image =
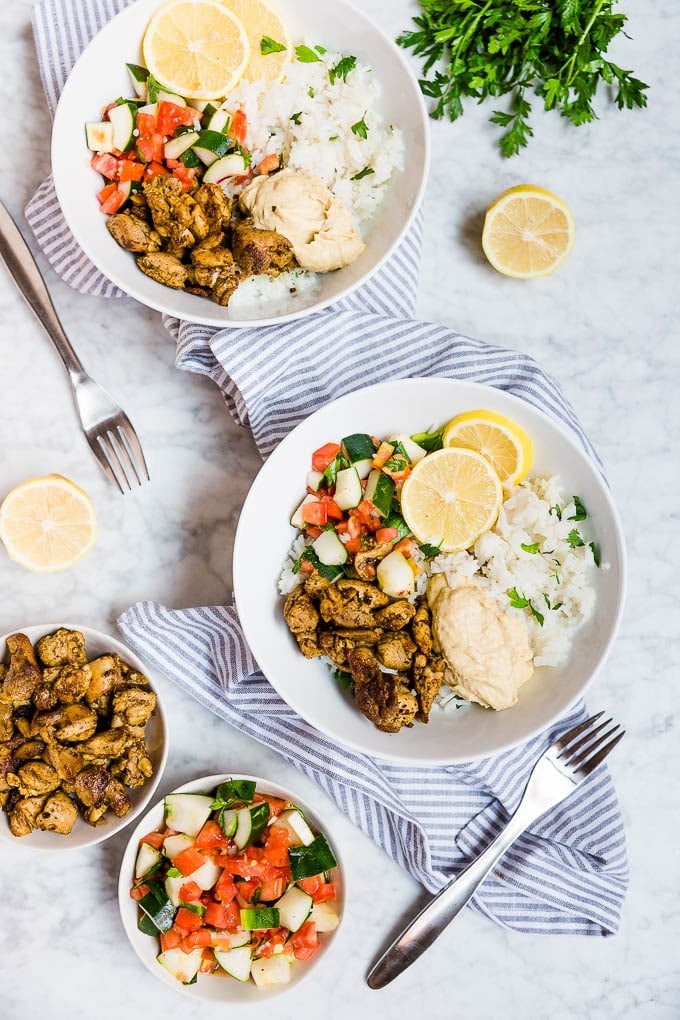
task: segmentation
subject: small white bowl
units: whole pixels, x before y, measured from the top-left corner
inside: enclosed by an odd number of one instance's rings
[[[121,819],[108,810],[103,822],[96,826],[91,826],[79,817],[71,833],[67,835],[35,830],[25,837],[16,837],[11,833],[5,812],[0,812],[0,839],[15,846],[46,852],[77,850],[102,842],[117,833],[135,819],[149,804],[157,787],[166,764],[168,749],[166,722],[157,686],[151,683],[157,698],[156,711],[147,724],[145,737],[154,771],[149,781],[141,788],[127,790],[131,803],[130,811]],[[17,633],[24,633],[34,645],[41,636],[52,633],[61,627],[81,632],[85,639],[85,648],[89,660],[107,653],[115,653],[136,670],[151,678],[148,668],[131,649],[110,635],[76,623],[48,623],[15,630],[0,636],[0,662],[5,658],[7,637]]]
[[[166,985],[197,1000],[238,1006],[259,1003],[295,987],[324,961],[340,930],[345,896],[342,859],[327,827],[297,793],[261,778],[232,772],[199,778],[183,785],[172,792],[210,794],[226,779],[242,779],[256,781],[258,792],[287,800],[300,807],[315,833],[324,833],[338,865],[331,873],[337,892],[336,904],[340,915],[340,924],[336,930],[322,935],[322,946],[309,961],[296,961],[291,971],[291,981],[287,984],[266,989],[258,989],[252,981],[242,982],[215,975],[199,974],[196,983],[189,985],[182,984],[156,961],[160,950],[158,940],[139,931],[137,903],[129,896],[140,838],[164,824],[164,800],[160,801],[142,817],[131,836],[122,861],[118,887],[119,907],[124,928],[134,950],[146,968]]]
[[[381,107],[386,122],[400,127],[405,141],[404,169],[395,173],[386,190],[384,201],[363,232],[367,248],[349,267],[320,276],[319,287],[290,298],[283,307],[255,308],[238,313],[199,296],[166,287],[145,276],[137,267],[133,256],[119,247],[108,232],[95,195],[101,188],[101,177],[91,169],[84,138],[84,122],[98,120],[103,107],[118,96],[131,94],[125,62],[139,62],[141,41],[147,24],[162,0],[139,0],[115,16],[90,43],[73,68],[60,98],[53,125],[51,158],[54,184],[65,219],[80,247],[105,276],[133,298],[154,309],[187,320],[223,327],[250,327],[280,323],[311,314],[345,297],[368,280],[395,251],[408,229],[419,206],[427,180],[430,153],[428,117],[420,89],[401,50],[362,12],[344,0],[323,3],[318,0],[279,0],[278,5],[295,43],[305,38],[352,55],[373,69],[382,89]]]

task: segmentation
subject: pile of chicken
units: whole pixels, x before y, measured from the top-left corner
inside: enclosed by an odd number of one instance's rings
[[[394,599],[382,592],[375,582],[345,577],[332,583],[314,572],[289,594],[284,605],[284,617],[302,652],[308,658],[326,656],[339,670],[351,673],[355,700],[363,714],[381,730],[392,733],[404,726],[411,726],[416,718],[427,723],[432,705],[445,679],[445,662],[435,649],[431,612],[426,599],[420,598],[414,603],[404,599]]]
[[[107,229],[122,248],[137,255],[137,265],[147,275],[161,284],[212,299],[220,305],[226,305],[239,284],[249,276],[264,274],[274,277],[297,266],[291,243],[275,230],[256,229],[251,218],[237,220],[231,201],[218,184],[204,183],[191,193],[184,191],[181,182],[172,176],[159,174],[143,184],[142,190],[132,193],[127,211],[108,216]]]
[[[114,654],[106,654],[88,662],[83,633],[62,629],[40,638],[34,649],[26,635],[19,632],[7,638],[8,664],[0,664],[0,803],[7,815],[11,832],[20,838],[35,829],[70,834],[80,814],[91,826],[101,823],[109,809],[120,818],[130,810],[130,799],[126,789],[142,787],[154,772],[145,738],[145,726],[156,708],[156,697],[146,678]]]

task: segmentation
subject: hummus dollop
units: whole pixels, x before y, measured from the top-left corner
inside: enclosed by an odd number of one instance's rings
[[[437,574],[430,581],[427,593],[433,616],[433,632],[447,666],[445,678],[456,694],[465,699],[496,710],[507,709],[517,702],[519,689],[534,674],[533,658],[525,622],[519,617],[503,612],[486,594],[478,584],[469,582],[451,588],[443,574]]]
[[[363,252],[365,245],[355,225],[351,212],[335,198],[320,178],[301,170],[285,169],[270,176],[258,176],[241,192],[240,201],[242,209],[251,215],[256,228],[276,231],[289,240],[300,267],[315,272],[326,272],[347,266]]]

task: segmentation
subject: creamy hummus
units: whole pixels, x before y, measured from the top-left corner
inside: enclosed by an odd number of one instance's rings
[[[447,666],[445,678],[456,694],[465,699],[496,710],[506,709],[517,702],[519,689],[533,674],[533,659],[525,623],[521,618],[503,612],[476,583],[472,582],[450,588],[443,573],[433,577],[428,586],[428,596],[433,616],[433,632]]]
[[[344,267],[354,261],[366,247],[354,223],[352,215],[334,196],[320,178],[301,170],[285,169],[270,176],[257,176],[242,192],[240,198],[241,207],[252,216],[255,226],[259,229],[275,230],[291,242],[297,261],[302,268],[316,272],[325,272]]]

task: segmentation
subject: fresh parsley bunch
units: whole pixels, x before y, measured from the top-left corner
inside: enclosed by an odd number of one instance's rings
[[[619,109],[646,106],[646,84],[605,57],[610,42],[623,28],[627,17],[614,11],[618,0],[419,0],[423,12],[413,19],[417,28],[403,33],[397,42],[424,59],[424,79],[419,83],[424,94],[436,101],[431,115],[438,120],[447,114],[452,121],[463,115],[463,98],[473,98],[480,102],[490,97],[510,96],[509,110],[496,110],[489,120],[504,129],[498,144],[506,158],[517,153],[534,133],[529,123],[531,92],[542,98],[546,110],[556,110],[575,125],[591,122],[596,116],[591,102],[601,82],[608,86]]]

